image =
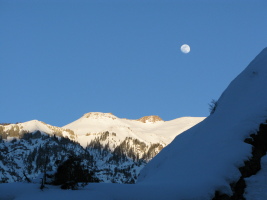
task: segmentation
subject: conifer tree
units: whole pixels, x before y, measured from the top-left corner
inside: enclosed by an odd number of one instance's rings
[[[78,157],[74,156],[70,156],[69,159],[64,162],[59,166],[55,175],[55,179],[54,184],[57,185],[61,185],[62,190],[63,189],[74,189],[72,190],[78,189],[78,183],[81,182],[85,185],[89,182],[99,182],[98,179],[94,178],[92,174],[89,171],[83,164],[82,166],[82,159]]]

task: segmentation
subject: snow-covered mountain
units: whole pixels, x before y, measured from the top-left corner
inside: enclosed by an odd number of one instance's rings
[[[63,127],[68,130],[73,130],[77,136],[77,140],[81,145],[85,147],[93,140],[97,137],[101,137],[105,132],[111,133],[103,141],[102,137],[101,143],[103,146],[109,143],[109,148],[113,151],[115,147],[122,143],[127,138],[132,138],[144,143],[147,145],[150,145],[158,143],[164,147],[168,144],[179,134],[198,123],[204,119],[203,117],[185,117],[176,119],[169,121],[163,121],[160,117],[156,116],[149,116],[143,117],[137,120],[121,119],[117,117],[110,113],[104,113],[94,112],[85,114],[79,119]]]
[[[36,120],[32,120],[27,122],[22,123],[12,124],[0,125],[0,135],[2,139],[7,139],[8,136],[10,138],[15,137],[20,138],[21,136],[22,138],[25,133],[33,133],[37,131],[39,131],[45,134],[52,135],[60,136],[63,137],[67,137],[73,140],[77,139],[75,134],[72,130],[58,127],[50,125],[40,121]]]
[[[78,155],[77,152],[87,152],[86,156],[89,169],[93,170],[100,181],[106,182],[127,183],[134,183],[140,171],[146,164],[150,160],[163,149],[166,145],[170,143],[176,135],[191,127],[205,118],[201,118],[185,117],[165,122],[157,116],[152,116],[144,117],[138,120],[121,119],[109,113],[103,113],[95,112],[86,114],[74,122],[61,128],[49,125],[43,122],[35,120],[23,123],[0,125],[0,138],[2,139],[0,144],[2,163],[2,172],[3,182],[10,182],[24,180],[26,176],[33,178],[42,172],[44,166],[40,164],[36,165],[35,162],[45,159],[43,155],[39,155],[39,152],[44,153],[48,148],[43,145],[49,143],[48,147],[52,150],[47,154],[51,159],[48,165],[51,171],[55,170],[59,163],[65,161],[69,155]],[[11,162],[11,157],[17,158]],[[54,151],[57,148],[59,152]],[[9,162],[8,166],[4,164]]]

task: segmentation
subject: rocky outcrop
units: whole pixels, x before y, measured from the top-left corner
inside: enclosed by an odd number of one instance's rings
[[[107,113],[95,112],[89,112],[91,113],[87,113],[83,115],[83,118],[99,119],[109,118],[115,120],[113,119],[117,119],[117,117],[111,113]]]
[[[158,116],[153,115],[151,116],[145,116],[137,120],[138,121],[145,123],[150,122],[150,123],[154,123],[160,121],[164,121]]]
[[[244,200],[244,193],[246,186],[245,178],[247,178],[251,176],[256,174],[260,171],[261,167],[261,159],[265,154],[266,156],[267,148],[267,120],[266,123],[260,124],[259,131],[255,134],[250,135],[250,138],[245,139],[244,142],[252,145],[252,157],[248,160],[244,162],[244,166],[240,167],[239,170],[241,174],[240,178],[236,183],[232,183],[231,186],[233,193],[232,197],[225,194],[222,194],[218,191],[215,192],[215,196],[212,200]]]

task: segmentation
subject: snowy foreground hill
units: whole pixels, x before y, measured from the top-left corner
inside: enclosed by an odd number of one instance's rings
[[[217,102],[213,113],[203,121],[192,128],[178,135],[173,141],[148,163],[141,173],[136,184],[90,184],[82,190],[78,191],[62,191],[55,187],[51,187],[43,191],[39,190],[37,185],[33,184],[18,183],[0,184],[0,199],[96,199],[100,200],[111,199],[121,200],[158,199],[184,200],[233,199],[266,200],[267,196],[266,187],[267,165],[266,151],[267,147],[267,49],[266,47],[249,65],[241,74],[234,79],[223,93]]]

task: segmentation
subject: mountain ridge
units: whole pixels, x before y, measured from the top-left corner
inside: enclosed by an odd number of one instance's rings
[[[160,117],[156,116],[146,116],[136,120],[127,119],[123,118],[119,118],[110,113],[91,112],[85,114],[80,118],[62,127],[63,128],[73,130],[77,136],[77,140],[81,145],[85,147],[88,142],[92,140],[97,134],[101,134],[107,131],[116,133],[117,143],[119,143],[127,137],[131,137],[136,138],[143,142],[148,143],[155,143],[159,142],[165,145],[169,144],[174,137],[183,131],[191,127],[204,119],[203,117],[183,117],[168,121],[163,121]]]
[[[67,159],[68,155],[78,155],[77,152],[84,158],[90,169],[94,171],[97,178],[103,182],[128,183],[134,183],[141,169],[169,143],[178,134],[189,128],[205,118],[199,118],[187,117],[179,118],[169,121],[164,121],[156,116],[143,117],[143,121],[124,119],[119,118],[110,113],[93,112],[85,114],[75,121],[63,127],[56,127],[37,120],[28,121],[23,123],[0,125],[0,156],[3,160],[2,166],[0,160],[0,169],[3,165],[3,171],[0,170],[0,175],[5,178],[1,182],[23,181],[26,171],[28,177],[34,178],[44,170],[42,163],[45,163],[45,151],[51,158],[47,168],[55,171],[57,164]],[[28,152],[21,155],[22,151]],[[17,158],[11,161],[11,157]],[[9,163],[7,168],[5,163]],[[17,172],[12,174],[12,170]],[[51,148],[48,151],[47,147]],[[39,163],[36,166],[35,162]]]

